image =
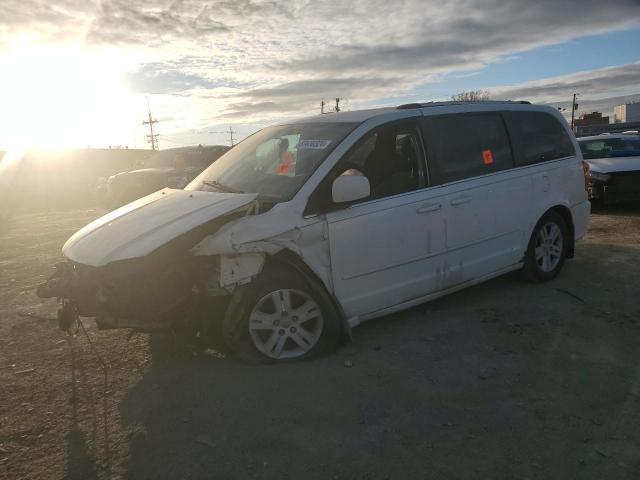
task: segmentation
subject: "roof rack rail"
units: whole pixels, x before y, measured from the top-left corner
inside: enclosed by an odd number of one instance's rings
[[[396,109],[401,110],[409,109],[422,108],[422,104],[418,103],[410,103],[408,104],[403,104],[396,107]]]
[[[462,105],[473,104],[526,104],[528,105],[532,103],[528,101],[497,100],[479,100],[477,101],[445,101],[437,102],[415,103],[411,103],[399,105],[396,109],[400,110],[422,108],[440,106]]]

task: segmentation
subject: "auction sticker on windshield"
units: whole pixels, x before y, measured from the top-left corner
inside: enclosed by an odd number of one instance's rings
[[[301,140],[298,145],[298,149],[316,149],[321,150],[326,148],[331,142],[331,140]]]

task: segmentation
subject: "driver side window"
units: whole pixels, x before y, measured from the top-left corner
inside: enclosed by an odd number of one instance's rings
[[[367,134],[341,159],[336,168],[336,177],[343,174],[358,175],[364,175],[369,180],[371,191],[370,197],[364,200],[377,199],[412,191],[425,186],[424,164],[420,137],[414,122],[401,122],[376,128]]]
[[[332,186],[335,179],[342,175],[364,175],[369,181],[371,195],[355,202],[359,203],[412,191],[427,186],[427,174],[421,138],[416,121],[402,120],[378,127],[365,134],[340,160],[312,194],[305,210],[305,215],[327,212],[339,208],[344,208],[345,204],[335,205],[332,199]]]

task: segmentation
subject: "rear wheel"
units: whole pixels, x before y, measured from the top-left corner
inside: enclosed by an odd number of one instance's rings
[[[563,265],[567,254],[569,238],[567,225],[562,217],[554,211],[548,211],[539,221],[534,229],[525,258],[525,263],[522,272],[525,279],[535,282],[549,281],[557,276]]]
[[[234,294],[225,316],[224,327],[225,342],[235,356],[250,363],[263,363],[307,359],[337,347],[340,337],[340,322],[330,298],[322,286],[298,272],[282,268],[276,268],[263,273],[253,282],[238,289]]]

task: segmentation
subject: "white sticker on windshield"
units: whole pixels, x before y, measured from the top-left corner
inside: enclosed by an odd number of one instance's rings
[[[318,150],[325,149],[331,142],[331,140],[301,140],[298,145],[298,149],[320,149]]]

